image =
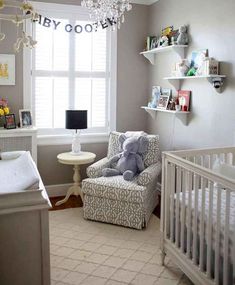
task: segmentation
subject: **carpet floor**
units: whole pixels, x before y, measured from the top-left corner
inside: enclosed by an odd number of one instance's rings
[[[50,240],[51,262],[51,285],[75,285],[79,284],[84,285],[125,285],[129,284],[136,285],[186,285],[192,284],[186,276],[173,264],[166,258],[167,263],[166,267],[160,266],[160,254],[159,250],[160,238],[160,230],[159,232],[160,220],[153,214],[146,230],[136,230],[108,224],[83,220],[82,208],[73,208],[63,210],[53,211],[49,212],[50,222]]]

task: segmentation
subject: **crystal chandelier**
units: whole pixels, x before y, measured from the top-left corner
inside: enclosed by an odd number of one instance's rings
[[[14,48],[15,52],[19,52],[21,48],[26,47],[33,48],[36,44],[37,42],[29,35],[27,35],[23,30],[21,35],[19,37],[18,34],[18,29],[20,25],[25,23],[28,19],[34,22],[38,19],[38,15],[34,10],[32,5],[26,0],[22,2],[23,1],[11,0],[0,0],[0,10],[3,10],[5,8],[10,8],[10,12],[6,13],[0,13],[0,41],[4,40],[5,36],[6,36],[1,30],[1,20],[13,22],[16,26],[17,30],[17,39],[14,45]]]
[[[118,29],[120,29],[121,23],[124,23],[125,18],[124,17],[124,13],[125,11],[129,11],[132,9],[132,5],[130,4],[130,0],[82,0],[81,5],[89,9],[91,19],[99,23],[100,21],[104,21],[108,18],[110,19],[117,24]]]

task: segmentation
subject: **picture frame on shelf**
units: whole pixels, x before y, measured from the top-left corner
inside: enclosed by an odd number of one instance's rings
[[[22,128],[28,128],[33,126],[32,121],[32,115],[31,110],[27,109],[23,109],[19,110],[20,126]]]
[[[0,85],[15,85],[15,55],[13,54],[0,54]]]
[[[13,114],[9,114],[5,115],[5,125],[4,125],[6,129],[14,129],[16,128],[16,124],[15,115]]]
[[[178,95],[179,105],[181,106],[181,110],[184,111],[189,111],[190,109],[190,103],[191,91],[189,90],[178,90]]]
[[[159,100],[157,108],[159,109],[166,110],[170,99],[170,96],[166,95],[161,95],[159,99]]]
[[[161,90],[161,94],[167,96],[171,97],[172,91],[170,88],[162,88]]]
[[[157,108],[161,93],[161,87],[159,86],[153,86],[152,89],[152,96],[151,100],[148,104],[148,107],[153,108]]]

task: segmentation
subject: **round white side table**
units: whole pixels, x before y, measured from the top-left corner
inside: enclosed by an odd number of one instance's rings
[[[66,196],[63,200],[58,201],[55,206],[58,206],[65,202],[69,199],[70,195],[76,195],[76,196],[80,195],[83,202],[83,196],[80,185],[81,180],[80,173],[80,165],[86,164],[90,163],[94,161],[96,156],[94,153],[88,152],[81,152],[81,154],[77,155],[72,155],[72,154],[68,152],[66,153],[62,153],[57,156],[58,162],[62,164],[70,165],[74,165],[74,173],[73,177],[74,183],[68,190]]]

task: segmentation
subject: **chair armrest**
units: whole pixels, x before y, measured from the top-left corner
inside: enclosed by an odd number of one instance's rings
[[[138,175],[137,183],[140,185],[145,186],[149,184],[151,182],[161,173],[162,165],[160,161],[158,162],[153,164],[148,167]]]
[[[102,176],[102,169],[110,166],[110,163],[108,158],[106,157],[94,163],[87,168],[87,176],[90,178],[97,178]]]

